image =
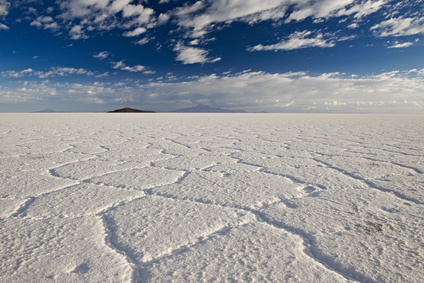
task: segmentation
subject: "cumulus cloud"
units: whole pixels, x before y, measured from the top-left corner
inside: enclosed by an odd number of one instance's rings
[[[376,12],[382,8],[389,0],[367,0],[369,1],[364,1],[356,3],[352,6],[346,6],[338,11],[337,10],[336,16],[352,15],[353,14],[355,18],[361,18]]]
[[[411,46],[414,44],[411,42],[403,42],[405,43],[394,42],[396,43],[392,45],[387,48],[406,48]]]
[[[30,23],[31,26],[35,26],[39,28],[55,30],[59,29],[60,27],[54,20],[51,16],[40,16],[35,20]]]
[[[8,10],[10,6],[10,3],[6,0],[0,0],[0,16],[6,16],[8,14]]]
[[[108,58],[110,55],[111,54],[107,51],[101,51],[103,52],[96,53],[92,56],[95,58],[101,60]]]
[[[8,30],[9,28],[9,27],[1,23],[0,24],[0,30]]]
[[[323,0],[319,1],[295,1],[296,6],[294,11],[290,15],[287,21],[295,20],[296,21],[300,21],[305,19],[309,17],[324,18],[336,15],[336,12],[341,10],[346,6],[353,3],[355,0]]]
[[[75,25],[70,29],[69,34],[71,37],[71,38],[76,40],[81,39],[86,39],[89,37],[85,34],[84,27],[81,25]]]
[[[0,0],[0,17],[4,17],[4,16],[8,15],[8,11],[10,6],[10,3],[8,1],[4,0]],[[0,23],[0,31],[3,30],[7,30],[10,28],[4,24]]]
[[[115,89],[110,87],[105,84],[96,82],[91,84],[68,83],[64,84],[51,82],[47,80],[42,82],[24,81],[21,86],[11,89],[0,89],[0,102],[5,103],[43,103],[47,102],[52,103],[64,103],[68,102],[86,104],[102,104],[115,98],[117,94]]]
[[[218,0],[216,1],[199,1],[190,6],[183,7],[177,10],[177,14],[180,18],[179,24],[188,27],[193,27],[199,29],[211,24],[211,23],[231,21],[237,19],[276,8],[288,1],[284,0],[247,0],[243,1],[235,0]],[[198,15],[194,15],[205,7],[207,7],[205,11]]]
[[[296,6],[294,10],[290,15],[287,20],[288,21],[294,20],[299,21],[303,20],[309,17],[318,18],[326,18],[352,15],[356,18],[361,18],[367,15],[374,13],[382,8],[389,0],[367,0],[363,1],[347,0],[322,0],[320,1],[293,1]]]
[[[301,32],[296,32],[289,36],[289,38],[278,43],[270,45],[264,45],[260,44],[250,48],[247,50],[254,51],[267,51],[271,50],[275,51],[280,50],[292,50],[306,48],[315,47],[319,47],[323,48],[328,47],[332,47],[335,45],[334,41],[330,39],[326,39],[324,35],[320,33],[316,35],[311,37],[312,32],[308,31]]]
[[[78,75],[83,75],[90,76],[94,75],[94,73],[83,68],[79,68],[57,67],[53,67],[48,71],[40,71],[34,70],[30,68],[24,70],[18,71],[3,71],[1,76],[8,78],[13,78],[32,77],[36,77],[44,79],[44,78],[61,76]]]
[[[125,32],[123,35],[127,37],[134,37],[139,35],[145,33],[147,29],[143,27],[139,27],[131,31]]]
[[[424,112],[424,99],[422,95],[424,84],[422,80],[422,71],[413,70],[412,73],[404,72],[384,73],[376,76],[358,77],[350,77],[338,73],[315,75],[304,73],[292,73],[274,74],[248,71],[239,74],[218,76],[214,75],[200,77],[191,81],[163,83],[155,83],[137,86],[146,96],[139,101],[151,103],[148,94],[158,94],[154,99],[159,99],[158,103],[167,103],[167,101],[178,101],[188,104],[194,101],[220,107],[235,107],[247,109],[271,109],[275,111],[325,111],[338,110],[361,111],[365,107],[384,109],[386,105],[415,108],[419,105],[419,111]]]
[[[131,67],[126,65],[123,60],[118,62],[113,62],[113,68],[116,69],[132,72],[140,72],[144,71],[147,72],[149,71],[145,70],[146,68],[147,67],[140,65],[136,65]]]
[[[403,36],[419,34],[424,34],[424,17],[409,17],[407,18],[400,17],[396,18],[391,18],[373,26],[371,29],[375,31],[377,35],[381,37],[392,36]]]
[[[271,73],[247,71],[235,74],[211,75],[176,81],[143,83],[127,81],[119,83],[64,84],[47,82],[24,84],[13,89],[0,89],[0,102],[7,102],[36,99],[48,102],[54,97],[62,102],[69,100],[96,103],[113,103],[117,101],[131,101],[152,109],[163,110],[170,110],[197,103],[207,104],[211,106],[251,110],[266,110],[280,112],[321,112],[326,111],[389,112],[424,113],[424,99],[422,95],[424,91],[424,70],[415,70],[389,72],[371,76],[349,76],[345,74],[329,73],[315,75],[307,73]]]
[[[152,18],[154,13],[153,9],[144,7],[141,3],[136,5],[131,4],[132,0],[117,0],[113,1],[107,0],[92,0],[88,1],[74,0],[61,0],[59,6],[62,13],[58,15],[58,18],[66,22],[65,27],[69,27],[69,34],[72,39],[76,39],[87,38],[90,31],[99,31],[110,30],[116,28],[126,30],[124,36],[135,36],[145,32],[146,27],[151,26],[155,23]]]
[[[139,40],[136,42],[135,43],[139,45],[143,45],[148,43],[149,42],[153,39],[155,38],[144,37],[146,38],[143,38]]]
[[[178,54],[176,60],[179,61],[183,62],[183,64],[208,63],[212,63],[221,60],[221,58],[217,58],[211,59],[207,57],[208,53],[206,50],[199,48],[194,47],[186,46],[181,43],[178,43],[174,48],[174,49]]]
[[[179,8],[174,11],[174,15],[178,18],[178,24],[183,27],[192,29],[191,37],[199,37],[205,35],[213,24],[218,23],[229,23],[233,21],[244,21],[252,24],[258,22],[267,20],[286,19],[286,22],[295,21],[301,21],[311,17],[317,19],[352,15],[358,19],[375,12],[381,9],[388,0],[366,0],[362,1],[348,0],[250,0],[243,1],[237,0],[200,0],[191,5],[187,5]]]

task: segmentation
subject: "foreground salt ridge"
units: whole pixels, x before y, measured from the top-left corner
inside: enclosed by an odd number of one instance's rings
[[[0,121],[2,182],[0,202],[3,208],[0,251],[2,280],[17,282],[36,281],[78,282],[134,282],[255,280],[259,281],[336,282],[350,281],[371,282],[418,282],[423,276],[423,169],[422,116],[363,116],[233,115],[165,115],[146,116],[62,115],[3,115]]]

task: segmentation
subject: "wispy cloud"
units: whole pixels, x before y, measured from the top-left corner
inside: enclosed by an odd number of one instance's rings
[[[75,75],[80,75],[93,76],[94,73],[83,68],[77,68],[57,67],[53,67],[48,71],[40,71],[34,70],[30,68],[24,70],[18,71],[4,71],[1,73],[3,77],[10,78],[35,77],[37,77],[42,79],[51,77]]]
[[[368,0],[366,1],[356,1],[351,5],[347,5],[335,13],[335,16],[339,16],[354,15],[354,17],[359,19],[364,17],[365,16],[372,14],[383,8],[385,4],[389,2],[391,0]]]
[[[198,1],[191,5],[187,5],[179,8],[174,11],[174,16],[178,18],[178,24],[183,27],[192,29],[191,34],[192,37],[202,36],[212,29],[213,24],[218,23],[230,23],[234,21],[242,21],[252,24],[268,20],[272,20],[285,19],[286,22],[295,21],[302,21],[310,17],[317,19],[324,18],[347,16],[353,16],[358,20],[381,9],[388,0],[366,0],[362,1],[348,0],[295,1],[281,0],[250,0],[246,1],[232,0],[220,0],[216,1],[208,0],[203,1]]]
[[[35,20],[30,23],[31,26],[35,26],[39,28],[54,30],[58,30],[60,27],[54,20],[51,16],[40,16]]]
[[[292,50],[313,47],[318,47],[323,48],[328,47],[332,47],[336,44],[334,42],[331,38],[327,38],[321,33],[315,34],[317,35],[311,36],[313,32],[307,31],[302,32],[296,32],[289,36],[288,40],[283,40],[278,43],[270,45],[264,45],[260,44],[250,48],[247,50],[254,51],[267,51],[271,50],[275,51],[280,50]]]
[[[0,24],[0,30],[8,30],[9,28],[9,27],[1,23]]]
[[[141,4],[135,5],[131,4],[132,0],[117,0],[113,1],[101,0],[82,1],[78,0],[69,0],[67,1],[61,0],[59,6],[62,12],[57,18],[63,20],[66,24],[64,27],[68,29],[71,38],[76,39],[87,38],[92,31],[99,31],[110,30],[116,28],[126,30],[124,36],[134,36],[142,33],[143,29],[154,24],[154,10],[146,7]]]
[[[179,23],[181,26],[190,27],[197,29],[201,29],[213,23],[227,22],[236,20],[237,19],[242,19],[253,14],[263,13],[272,9],[276,9],[287,1],[275,0],[250,0],[246,1],[230,0],[225,1],[221,0],[217,1],[199,1],[194,3],[193,5],[187,6],[177,9],[176,14],[179,18]],[[267,18],[266,17],[258,15],[257,17]]]
[[[146,70],[146,67],[141,65],[129,66],[125,64],[123,60],[122,60],[118,62],[112,62],[113,68],[125,71],[134,72],[142,72],[146,74],[152,74],[152,71]]]
[[[8,14],[8,10],[10,6],[10,3],[6,0],[0,0],[0,16],[6,16]]]
[[[0,17],[5,17],[9,12],[10,3],[8,1],[4,0],[0,0]],[[4,24],[0,22],[0,31],[3,30],[7,30],[10,28]]]
[[[174,49],[178,54],[176,60],[180,61],[184,64],[207,63],[212,63],[221,60],[221,58],[216,58],[212,59],[208,58],[208,52],[205,50],[200,48],[188,46],[183,45],[182,43],[178,43],[174,48]]]
[[[148,30],[147,29],[143,27],[139,27],[131,31],[125,32],[123,35],[127,37],[134,37],[144,33]]]
[[[299,21],[303,20],[309,17],[318,18],[340,17],[341,16],[352,15],[356,18],[360,18],[373,13],[381,9],[388,0],[367,0],[363,1],[347,0],[323,0],[319,1],[294,1],[295,9],[289,16],[287,20],[288,21],[294,20]]]
[[[414,17],[402,18],[404,17],[391,18],[373,26],[371,30],[375,31],[377,35],[381,37],[392,36],[403,36],[419,34],[424,34],[424,17]]]
[[[398,42],[394,42],[396,43],[392,45],[387,48],[406,48],[411,46],[415,43],[409,42],[400,43]]]
[[[117,70],[133,72],[133,73],[138,72],[142,72],[145,74],[154,74],[155,72],[151,70],[147,70],[149,69],[145,66],[141,65],[128,66],[125,62],[124,60],[116,61],[112,60],[108,60],[108,63],[111,64],[113,69]],[[113,55],[109,52],[107,51],[104,51],[93,54],[93,57],[100,60],[103,60],[111,57]]]
[[[95,53],[93,56],[93,57],[98,59],[101,60],[108,58],[111,55],[110,52],[106,51],[101,51],[103,52]]]

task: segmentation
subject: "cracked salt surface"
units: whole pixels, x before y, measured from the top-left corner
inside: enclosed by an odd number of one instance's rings
[[[292,115],[270,114],[165,114],[143,115],[73,114],[0,114],[0,223],[0,282],[239,282],[262,281],[285,282],[421,282],[424,277],[424,170],[423,116],[379,115]]]

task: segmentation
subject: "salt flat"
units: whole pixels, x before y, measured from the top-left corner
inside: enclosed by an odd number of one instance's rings
[[[301,115],[267,114],[0,114],[0,282],[335,282],[421,282],[424,277],[424,116],[400,115]]]

